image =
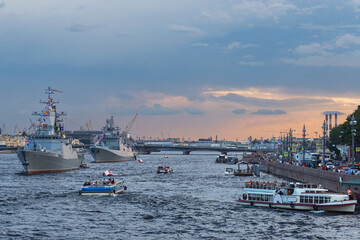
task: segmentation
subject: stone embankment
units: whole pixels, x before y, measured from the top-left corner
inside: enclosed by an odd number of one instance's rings
[[[317,169],[310,168],[299,166],[295,166],[281,163],[273,161],[261,160],[257,160],[260,164],[260,170],[267,173],[277,176],[292,179],[298,182],[309,183],[320,183],[323,187],[335,192],[347,192],[348,186],[340,184],[340,177],[342,182],[349,181],[355,179],[360,178],[360,175],[349,175]],[[360,191],[357,186],[352,186],[351,189],[355,192],[359,193]]]

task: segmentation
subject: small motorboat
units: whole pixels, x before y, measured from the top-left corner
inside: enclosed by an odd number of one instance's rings
[[[82,162],[80,166],[82,168],[90,168],[89,164],[87,163]]]
[[[225,173],[225,175],[233,175],[234,173],[234,169],[232,168],[226,168]]]
[[[234,172],[234,176],[253,176],[254,170],[253,172],[253,167],[250,168],[248,164],[247,165],[247,169],[241,169],[240,166],[240,162],[238,165],[238,170],[237,168]]]
[[[168,155],[165,155],[164,158],[168,158]]]
[[[215,163],[219,163],[234,164],[238,163],[238,158],[234,156],[228,156],[225,154],[220,154],[216,159]]]
[[[139,158],[138,163],[142,163],[144,162],[140,159]]]
[[[127,189],[127,188],[128,187],[124,186],[123,181],[116,182],[115,179],[110,178],[106,180],[101,180],[85,182],[80,192],[80,195],[111,195],[124,193]]]
[[[169,173],[173,173],[173,169],[169,166],[158,166],[157,173],[166,173],[164,174]]]

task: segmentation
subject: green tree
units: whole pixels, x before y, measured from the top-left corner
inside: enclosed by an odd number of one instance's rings
[[[330,133],[330,136],[328,145],[330,150],[333,145],[335,145],[335,146],[340,144],[344,145],[345,144],[349,146],[352,145],[352,141],[351,130],[352,128],[350,124],[351,118],[353,114],[357,122],[355,126],[357,133],[354,140],[356,147],[360,142],[360,105],[358,105],[358,108],[351,114],[347,117],[345,122],[337,127],[332,129]]]

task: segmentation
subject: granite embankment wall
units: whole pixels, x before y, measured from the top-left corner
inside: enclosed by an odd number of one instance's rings
[[[260,170],[267,173],[277,176],[292,179],[298,182],[311,183],[320,183],[323,187],[335,192],[346,192],[349,187],[345,185],[341,185],[339,181],[341,176],[343,182],[348,181],[355,179],[360,178],[360,176],[352,175],[347,175],[334,172],[325,171],[321,169],[316,169],[290,165],[280,163],[272,161],[259,160],[260,164]],[[360,193],[360,187],[352,186],[351,188],[353,192]]]

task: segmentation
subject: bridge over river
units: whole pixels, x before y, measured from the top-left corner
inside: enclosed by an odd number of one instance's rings
[[[140,154],[149,154],[152,152],[158,152],[166,150],[177,151],[182,151],[184,155],[189,155],[193,151],[216,151],[225,154],[229,152],[255,152],[259,151],[259,150],[246,147],[242,147],[232,146],[220,144],[210,144],[190,143],[192,144],[177,143],[163,142],[165,143],[153,142],[136,142],[135,145]],[[260,150],[265,152],[273,152],[273,150]]]

